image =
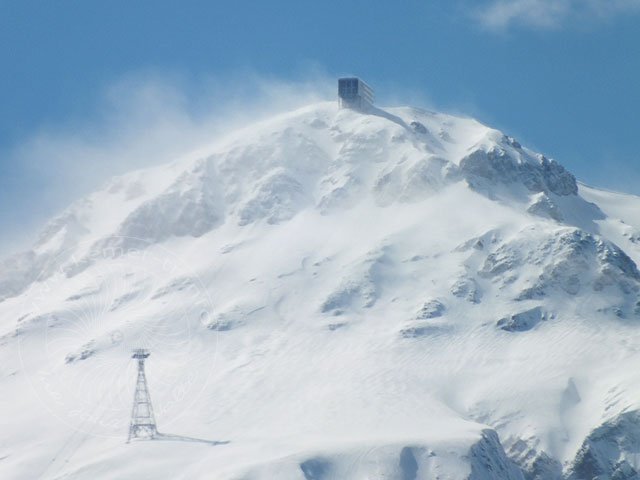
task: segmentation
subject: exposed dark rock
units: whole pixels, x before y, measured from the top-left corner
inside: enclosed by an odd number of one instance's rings
[[[497,326],[503,330],[511,332],[521,332],[530,330],[535,327],[539,323],[547,319],[547,314],[543,311],[541,307],[535,307],[535,308],[511,315],[501,319],[497,322]]]
[[[561,463],[544,452],[536,450],[529,442],[519,439],[508,450],[508,455],[522,470],[526,480],[562,480],[563,476]]]
[[[545,194],[540,194],[530,206],[528,207],[527,212],[542,217],[553,219],[559,222],[563,221],[563,216],[558,206]]]
[[[636,410],[623,413],[592,431],[583,443],[569,469],[567,477],[568,480],[638,480],[640,476],[630,463],[640,452],[640,412]]]
[[[590,287],[597,292],[610,287],[618,288],[625,294],[635,294],[640,288],[640,273],[634,262],[617,246],[582,230],[576,229],[564,228],[549,236],[543,237],[534,229],[525,230],[515,239],[502,245],[488,255],[478,274],[482,277],[497,281],[501,279],[505,284],[513,281],[514,276],[521,275],[520,266],[524,264],[537,267],[536,277],[527,278],[532,285],[516,296],[518,300],[540,298],[559,289],[571,295],[577,295],[586,287]]]
[[[305,480],[320,480],[327,479],[329,473],[331,469],[331,464],[328,460],[321,458],[313,458],[300,463],[300,469],[302,470]]]
[[[540,299],[545,297],[545,291],[542,285],[539,284],[532,287],[525,289],[516,296],[515,301],[523,301],[527,300]]]
[[[332,323],[327,326],[327,327],[330,331],[334,331],[338,330],[347,326],[347,323],[343,322],[339,322],[341,323]]]
[[[478,272],[481,277],[490,278],[512,271],[521,265],[522,252],[519,248],[515,248],[510,244],[504,244],[487,256],[483,266]]]
[[[507,144],[513,147],[513,148],[520,149],[522,148],[520,143],[514,138],[510,136],[504,135],[502,141]]]
[[[469,453],[470,457],[471,473],[467,480],[486,480],[490,479],[503,480],[524,480],[524,476],[522,472],[506,455],[496,432],[487,428],[482,433],[482,438],[471,448]]]
[[[472,238],[463,243],[463,244],[456,247],[455,251],[462,252],[468,251],[472,249],[475,250],[482,250],[496,244],[500,240],[500,236],[498,231],[492,229],[477,237]]]
[[[522,184],[530,191],[536,193],[542,192],[555,194],[560,196],[575,195],[579,192],[575,177],[560,164],[543,156],[536,158],[537,162],[532,159],[517,159],[512,157],[503,148],[493,147],[488,151],[476,150],[460,161],[460,172],[473,188],[479,179],[487,180],[494,184],[508,184],[517,182]]]
[[[399,465],[401,473],[401,480],[416,480],[419,467],[412,448],[410,447],[404,447],[400,453]]]
[[[311,201],[307,196],[303,187],[294,177],[282,172],[278,172],[263,179],[256,190],[253,197],[243,205],[240,211],[239,225],[246,225],[265,218],[268,224],[277,224],[293,218],[299,209]]]
[[[410,124],[414,132],[421,134],[426,134],[427,132],[427,128],[421,123],[416,121],[412,121]]]

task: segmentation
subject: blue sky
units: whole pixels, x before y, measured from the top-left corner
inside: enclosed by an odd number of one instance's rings
[[[0,0],[0,223],[0,251],[18,249],[45,220],[79,196],[96,188],[110,175],[162,160],[222,127],[220,118],[256,108],[255,116],[288,105],[295,90],[331,97],[334,77],[343,74],[360,74],[375,88],[380,105],[405,103],[469,115],[505,131],[532,147],[556,159],[587,183],[640,194],[640,158],[638,151],[640,96],[640,0],[493,0],[313,1],[295,0],[247,1],[61,1],[47,2]]]

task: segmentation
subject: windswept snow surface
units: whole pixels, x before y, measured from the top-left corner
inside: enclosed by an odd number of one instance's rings
[[[640,383],[636,367],[640,359],[640,198],[582,186],[560,164],[473,120],[408,107],[364,112],[338,109],[335,103],[320,103],[252,125],[175,162],[115,178],[53,219],[30,249],[3,261],[0,271],[0,479],[88,479],[157,478],[274,479],[633,479],[640,467]],[[126,443],[135,379],[131,349],[141,346],[151,349],[146,371],[160,432],[183,437]]]

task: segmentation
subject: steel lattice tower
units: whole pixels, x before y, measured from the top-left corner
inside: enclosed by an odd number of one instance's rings
[[[131,420],[127,443],[132,439],[152,439],[158,434],[150,396],[147,384],[144,365],[145,359],[150,356],[150,351],[143,349],[135,349],[132,357],[138,361],[137,378]]]

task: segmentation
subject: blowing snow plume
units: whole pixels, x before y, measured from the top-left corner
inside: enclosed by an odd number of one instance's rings
[[[230,132],[280,112],[331,97],[334,87],[324,74],[312,69],[301,75],[299,81],[287,81],[246,71],[228,75],[195,79],[176,74],[137,73],[126,76],[106,88],[90,114],[70,118],[64,124],[44,125],[30,137],[16,145],[6,154],[12,169],[4,178],[7,183],[0,190],[0,201],[14,207],[0,212],[0,220],[6,227],[4,239],[0,244],[0,252],[18,251],[33,238],[44,222],[79,197],[84,196],[98,188],[111,176],[123,174],[133,170],[166,163],[193,154]]]

